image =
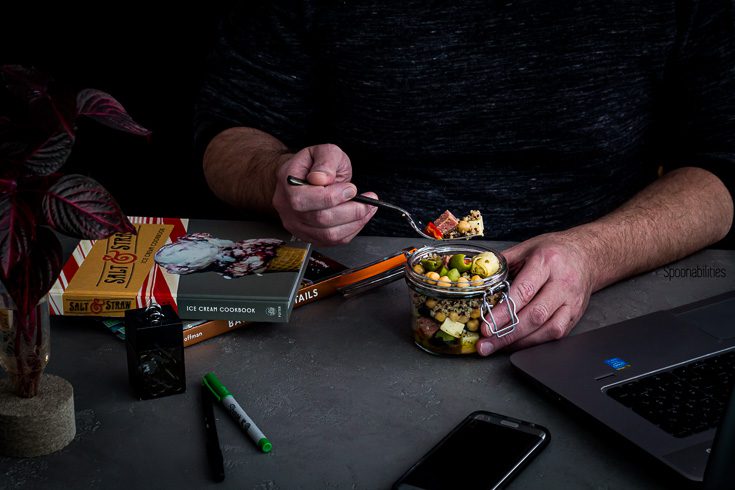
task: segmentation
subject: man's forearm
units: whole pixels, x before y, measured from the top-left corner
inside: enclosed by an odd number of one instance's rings
[[[710,172],[697,168],[682,168],[668,173],[647,187],[618,209],[594,222],[577,227],[567,231],[578,239],[594,266],[592,290],[596,291],[623,278],[655,268],[688,255],[723,238],[729,230],[733,219],[733,200],[724,184]]]
[[[222,200],[236,207],[274,214],[272,200],[275,187],[276,172],[280,165],[291,156],[286,146],[277,139],[264,132],[251,128],[237,127],[228,129],[218,134],[209,144],[204,155],[203,163],[204,173],[210,189]]]

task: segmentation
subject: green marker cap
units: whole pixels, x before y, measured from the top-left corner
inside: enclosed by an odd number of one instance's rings
[[[272,445],[270,441],[266,438],[261,438],[258,442],[258,446],[261,450],[262,452],[267,453],[271,451],[272,449]]]
[[[231,396],[231,394],[225,386],[219,381],[214,372],[208,372],[202,379],[203,385],[207,387],[212,393],[218,401],[227,396]]]

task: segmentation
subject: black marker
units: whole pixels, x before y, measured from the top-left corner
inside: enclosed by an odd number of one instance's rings
[[[206,434],[206,446],[207,456],[212,478],[217,482],[223,481],[225,477],[223,462],[223,457],[220,446],[215,421],[213,406],[213,397],[208,388],[203,385],[202,390],[203,418]]]

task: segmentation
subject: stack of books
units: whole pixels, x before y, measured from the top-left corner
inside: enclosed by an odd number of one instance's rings
[[[118,233],[104,240],[81,240],[49,293],[51,314],[104,317],[103,324],[124,339],[124,311],[154,304],[171,304],[183,321],[184,345],[189,346],[254,322],[287,322],[293,308],[336,294],[344,288],[362,284],[377,285],[400,277],[408,249],[353,269],[311,250],[310,244],[291,240],[290,234],[276,225],[255,222],[202,220],[174,218],[131,218],[137,233]]]

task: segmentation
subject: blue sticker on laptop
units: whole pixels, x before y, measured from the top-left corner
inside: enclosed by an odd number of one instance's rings
[[[612,368],[616,370],[621,370],[630,367],[630,364],[619,358],[616,357],[605,360],[604,362]]]

